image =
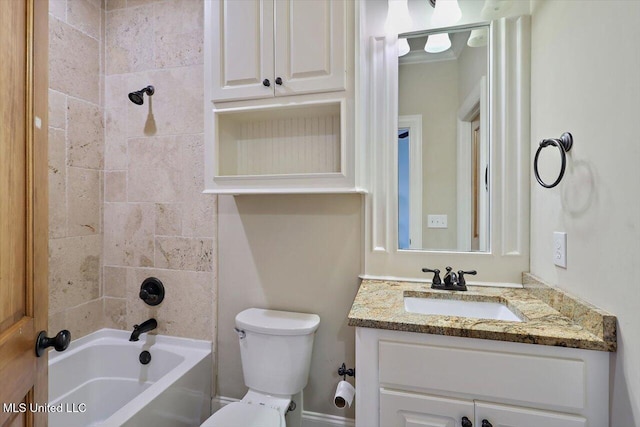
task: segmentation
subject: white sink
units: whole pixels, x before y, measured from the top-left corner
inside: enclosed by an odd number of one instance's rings
[[[523,321],[503,304],[496,302],[486,302],[444,299],[413,297],[404,297],[405,310],[408,312],[432,315],[439,315],[498,320],[507,321],[521,322]]]

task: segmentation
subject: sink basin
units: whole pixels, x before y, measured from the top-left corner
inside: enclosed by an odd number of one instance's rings
[[[496,302],[488,302],[442,299],[414,297],[404,297],[404,303],[406,312],[419,313],[429,315],[439,315],[486,319],[506,321],[522,322],[523,321],[503,304]]]

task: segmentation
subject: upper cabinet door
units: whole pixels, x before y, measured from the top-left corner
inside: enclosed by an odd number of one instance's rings
[[[347,41],[346,26],[346,0],[275,0],[275,78],[278,83],[275,87],[276,96],[317,92],[345,90]]]
[[[237,100],[273,97],[274,41],[273,0],[215,0],[213,4],[212,29],[213,34],[212,65],[213,84],[212,93],[214,100]]]

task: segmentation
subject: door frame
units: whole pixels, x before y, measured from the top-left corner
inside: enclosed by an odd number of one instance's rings
[[[410,249],[422,249],[422,224],[423,220],[422,216],[423,200],[422,145],[423,145],[422,128],[422,115],[406,115],[398,117],[398,129],[409,129],[409,169],[410,201],[409,205],[410,215],[409,227],[410,231]],[[396,131],[396,160],[397,158],[397,146],[398,140]],[[400,244],[396,244],[397,249]]]

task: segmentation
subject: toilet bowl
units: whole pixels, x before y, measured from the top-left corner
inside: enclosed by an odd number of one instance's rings
[[[286,427],[285,415],[290,405],[292,396],[300,391],[306,386],[308,379],[314,335],[319,325],[320,318],[315,314],[300,313],[250,308],[238,314],[235,320],[239,341],[244,381],[250,389],[241,401],[226,405],[206,420],[200,427]]]
[[[241,401],[232,403],[223,407],[204,422],[200,427],[286,427],[285,415],[291,400],[290,398],[279,398],[256,392],[250,390]]]

